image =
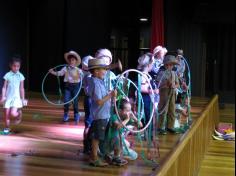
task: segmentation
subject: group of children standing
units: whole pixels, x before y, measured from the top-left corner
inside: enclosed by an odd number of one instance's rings
[[[80,56],[74,51],[70,51],[64,54],[67,65],[59,71],[48,69],[51,74],[57,76],[64,76],[64,82],[65,86],[64,93],[64,102],[68,102],[71,98],[75,96],[79,90],[79,85],[82,80],[84,92],[84,106],[85,116],[84,121],[85,125],[84,134],[84,153],[90,154],[90,164],[94,166],[105,166],[109,164],[114,164],[119,166],[127,164],[129,162],[121,157],[121,151],[126,158],[133,160],[137,158],[137,153],[130,148],[130,144],[125,138],[125,131],[123,126],[129,124],[142,128],[150,118],[150,104],[151,104],[149,83],[152,82],[155,96],[155,106],[152,108],[158,107],[159,114],[158,123],[158,130],[160,134],[166,134],[166,130],[173,133],[177,133],[174,128],[175,116],[176,90],[179,86],[179,78],[177,75],[177,71],[173,71],[173,67],[179,64],[176,56],[172,53],[168,54],[166,49],[158,45],[152,53],[147,53],[141,56],[138,60],[138,69],[146,75],[141,81],[141,90],[144,106],[145,120],[140,121],[133,115],[132,108],[130,101],[126,99],[122,99],[119,108],[119,115],[121,119],[119,120],[116,114],[113,113],[114,103],[116,103],[117,91],[114,87],[113,81],[116,80],[116,75],[108,68],[112,61],[112,53],[107,49],[100,49],[95,53],[95,57],[87,56],[81,60]],[[6,134],[10,132],[10,116],[16,117],[18,124],[21,120],[22,114],[21,108],[26,104],[24,89],[24,76],[19,72],[21,61],[17,58],[13,58],[10,64],[11,71],[4,76],[4,84],[2,90],[2,96],[1,101],[4,107],[5,128]],[[78,96],[73,100],[74,118],[76,125],[80,119],[78,108]],[[66,122],[69,120],[69,102],[64,107],[63,121]],[[82,71],[78,66],[82,63]],[[178,71],[181,75],[181,69],[177,68]],[[99,154],[105,161],[100,159]]]

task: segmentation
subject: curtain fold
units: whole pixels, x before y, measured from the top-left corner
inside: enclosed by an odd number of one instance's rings
[[[163,46],[164,44],[164,7],[163,0],[152,0],[152,18],[151,35],[151,50],[152,52],[155,47],[155,46],[159,45]]]

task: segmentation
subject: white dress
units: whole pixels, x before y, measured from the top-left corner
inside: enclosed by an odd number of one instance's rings
[[[7,81],[6,98],[6,100],[3,106],[5,108],[9,108],[14,107],[19,108],[23,107],[23,106],[20,95],[20,82],[26,79],[25,78],[19,71],[15,73],[11,71],[10,71],[4,75],[3,79]]]

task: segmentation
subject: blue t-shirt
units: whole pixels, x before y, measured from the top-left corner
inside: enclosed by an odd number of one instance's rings
[[[103,105],[99,106],[96,102],[96,101],[104,98],[108,93],[106,89],[104,81],[100,79],[92,76],[88,83],[88,94],[91,98],[91,106],[90,113],[93,119],[93,120],[104,119],[108,119],[110,118],[111,100],[107,100]]]

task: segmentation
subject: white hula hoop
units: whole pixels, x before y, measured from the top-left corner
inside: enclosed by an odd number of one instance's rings
[[[42,94],[45,100],[50,104],[57,106],[61,106],[67,104],[71,102],[79,95],[82,85],[82,78],[81,80],[79,84],[80,84],[79,90],[78,91],[74,97],[68,101],[67,102],[59,103],[55,103],[48,99],[48,98],[45,93],[44,88],[44,84],[47,77],[50,73],[51,72],[46,72],[48,73],[44,76],[41,87]],[[62,64],[64,65],[60,65],[56,66],[53,68],[51,69],[57,69],[55,68],[66,66],[66,64]]]
[[[149,87],[151,91],[151,95],[150,93],[149,95],[151,99],[151,103],[153,104],[152,112],[151,110],[150,118],[147,124],[142,129],[138,130],[129,129],[127,126],[123,125],[123,123],[120,124],[122,124],[124,128],[133,133],[140,133],[146,130],[151,123],[153,117],[154,111],[154,93],[151,85],[149,81],[148,80]],[[135,72],[141,75],[145,78],[146,78],[145,74],[135,69],[129,69],[125,71],[119,76],[119,78],[117,80],[115,88],[116,87],[117,87],[119,82],[123,77],[124,79],[124,76],[122,76],[128,72]],[[121,118],[120,118],[116,103],[114,103],[115,107],[115,111],[118,117],[118,119],[121,123]],[[137,116],[136,118],[138,119]]]

